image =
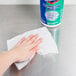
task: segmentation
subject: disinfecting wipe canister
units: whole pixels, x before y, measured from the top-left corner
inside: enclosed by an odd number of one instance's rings
[[[64,2],[64,0],[40,0],[40,5],[41,19],[41,23],[46,26],[49,27],[56,27],[60,25],[61,23],[63,10]]]

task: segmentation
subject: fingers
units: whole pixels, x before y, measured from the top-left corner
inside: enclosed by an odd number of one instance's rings
[[[41,38],[39,38],[38,41],[35,42],[36,47],[37,46],[41,43],[43,39]]]
[[[27,39],[28,41],[32,39],[34,36],[35,35],[30,35]]]
[[[31,49],[33,50],[30,51],[35,51],[36,54],[37,52],[40,48],[37,46]]]
[[[39,46],[39,45],[42,41],[44,39],[40,38],[39,38],[36,42],[32,43],[33,44],[29,47],[32,48]]]
[[[34,37],[34,35],[30,35],[26,40],[26,41],[23,42],[24,45],[28,43],[30,42],[28,41],[32,40],[30,39]]]
[[[32,43],[36,41],[38,37],[38,34],[34,36],[30,41]]]
[[[23,43],[23,44],[25,46],[25,45],[28,45],[28,47],[26,48],[31,49],[34,48],[37,46],[42,42],[42,38],[40,38],[38,39],[38,34],[35,35],[31,35],[26,40],[24,36],[22,39],[16,44],[19,45]],[[38,40],[37,40],[38,39]]]
[[[38,34],[34,35],[33,36],[29,41],[28,39],[28,43],[32,43],[36,41],[38,37]]]
[[[36,54],[39,49],[40,48],[36,47],[32,49],[31,49],[30,53],[29,58],[35,54],[35,52]]]
[[[22,44],[25,39],[25,37],[24,37],[16,44],[18,45]]]
[[[27,39],[27,44],[30,44],[36,41],[38,37],[38,33],[37,35],[30,35]],[[25,44],[26,44],[25,40],[24,43]]]
[[[32,49],[31,48],[30,55],[29,54],[28,59],[34,55],[35,54],[36,54],[39,49],[38,45],[37,47],[36,47]]]
[[[29,50],[30,54],[28,55],[28,59],[29,58],[35,54],[36,52],[37,54],[37,51],[41,48],[38,47],[41,42],[42,42],[42,38],[39,38],[39,39],[30,45],[32,46],[28,48],[30,48],[30,52]]]

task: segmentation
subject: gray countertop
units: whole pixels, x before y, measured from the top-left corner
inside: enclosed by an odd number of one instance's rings
[[[36,56],[36,58],[26,67],[20,71],[19,72],[13,64],[5,73],[4,76],[76,76],[76,39],[75,41],[76,37],[76,15],[75,17],[76,11],[76,6],[74,5],[71,6],[67,5],[64,7],[63,19],[62,20],[62,24],[60,30],[60,39],[59,50],[59,54],[58,56],[54,58],[55,57],[48,58],[50,59],[45,59],[40,56]],[[32,5],[18,6],[14,6],[10,5],[12,6],[0,6],[0,50],[2,51],[7,50],[6,41],[6,40],[11,38],[26,31],[37,28],[42,26],[40,22],[39,10],[39,6],[37,5]]]

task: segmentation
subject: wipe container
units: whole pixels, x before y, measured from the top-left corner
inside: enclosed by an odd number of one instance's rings
[[[63,10],[64,0],[40,0],[40,7],[41,19],[41,23],[47,27],[56,27],[60,25],[61,23]]]

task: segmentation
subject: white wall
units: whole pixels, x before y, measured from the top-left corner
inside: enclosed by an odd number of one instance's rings
[[[39,4],[39,0],[0,0],[0,4]],[[65,4],[76,4],[76,0],[65,0],[65,2],[64,0]]]

